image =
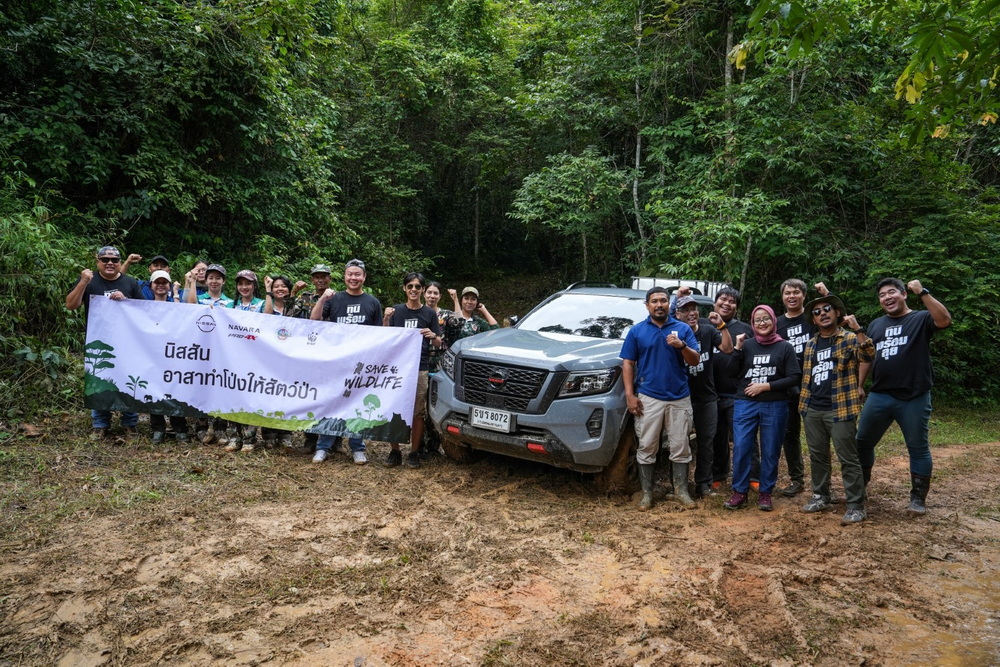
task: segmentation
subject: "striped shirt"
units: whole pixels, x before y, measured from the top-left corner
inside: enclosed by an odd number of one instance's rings
[[[874,358],[874,345],[870,337],[862,344],[855,334],[840,327],[831,338],[831,360],[833,364],[832,374],[831,395],[835,422],[853,420],[860,414],[862,403],[858,378],[859,363],[871,363]],[[820,334],[816,333],[806,344],[803,353],[803,371],[799,405],[800,414],[805,415],[810,403],[812,371],[816,360],[816,345]]]

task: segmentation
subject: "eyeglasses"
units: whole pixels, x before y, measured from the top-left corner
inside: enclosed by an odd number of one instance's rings
[[[120,258],[108,257],[101,257],[97,260],[103,263],[115,264],[120,262]]]
[[[830,312],[834,307],[830,304],[825,304],[821,306],[811,310],[813,316],[817,316],[822,313],[826,313]]]
[[[406,291],[407,290],[419,290],[423,289],[423,286],[418,283],[413,283],[415,284],[410,284],[405,286]]]
[[[772,319],[768,318],[766,319],[755,319],[753,320],[753,324],[758,325],[764,324],[768,324],[772,323]]]

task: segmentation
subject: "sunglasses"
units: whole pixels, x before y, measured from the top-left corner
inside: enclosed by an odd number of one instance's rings
[[[405,285],[405,289],[408,290],[419,290],[423,289],[423,286],[418,283],[414,283],[414,284]]]
[[[811,310],[813,316],[817,316],[822,313],[826,313],[830,312],[834,307],[830,304],[825,304],[821,306]]]
[[[101,262],[106,263],[115,264],[120,262],[120,258],[108,257],[102,257],[97,259]]]

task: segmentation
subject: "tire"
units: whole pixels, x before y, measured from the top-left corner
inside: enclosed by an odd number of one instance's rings
[[[462,464],[468,464],[475,463],[481,460],[485,457],[485,453],[471,448],[449,437],[441,437],[440,442],[441,448],[448,458],[453,461]]]
[[[634,427],[629,419],[614,455],[603,471],[594,474],[594,480],[598,490],[601,494],[608,495],[615,493],[630,494],[639,488],[638,477],[638,465],[636,459],[637,444]]]

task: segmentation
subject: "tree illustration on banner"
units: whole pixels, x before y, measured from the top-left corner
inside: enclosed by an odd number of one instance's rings
[[[99,340],[95,340],[87,343],[84,356],[85,368],[89,367],[91,374],[98,375],[99,371],[115,367],[115,364],[109,360],[117,358],[113,351],[113,347]]]
[[[131,390],[133,398],[136,398],[136,393],[138,389],[143,389],[148,386],[148,382],[139,378],[141,377],[129,375],[129,382],[126,383],[126,387]]]
[[[373,394],[369,394],[363,399],[363,403],[366,408],[365,412],[368,416],[362,419],[360,410],[354,409],[358,417],[347,420],[346,425],[353,432],[358,433],[366,429],[374,428],[389,423],[382,414],[377,414],[373,420],[371,414],[381,407],[381,402],[377,395]]]

